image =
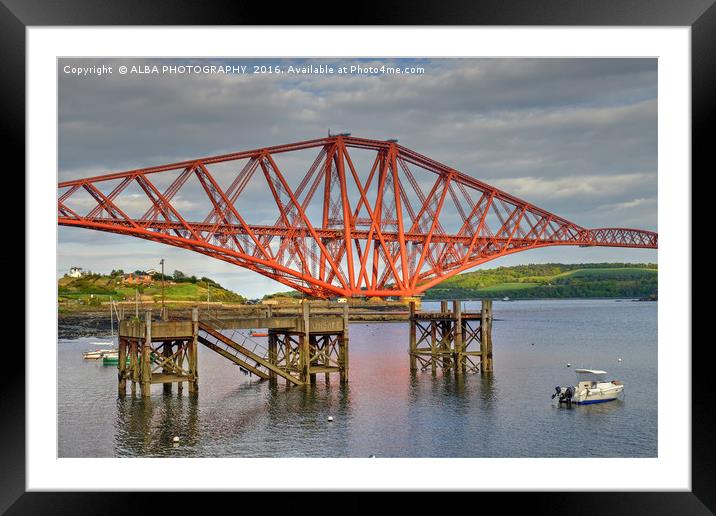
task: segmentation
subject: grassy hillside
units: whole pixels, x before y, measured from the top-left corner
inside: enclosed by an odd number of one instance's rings
[[[426,292],[425,299],[501,298],[506,296],[512,298],[578,298],[601,297],[648,297],[657,294],[657,264],[649,264],[598,263],[600,264],[539,264],[510,267],[501,267],[460,274],[441,283]]]
[[[135,299],[137,288],[142,301],[161,301],[161,278],[154,279],[151,283],[143,285],[132,285],[123,283],[121,276],[114,276],[93,274],[88,276],[77,278],[63,277],[58,280],[58,299],[60,303],[76,301],[84,304],[97,305],[112,298],[119,301]],[[178,280],[165,279],[165,299],[169,302],[175,301],[188,302],[205,302],[209,292],[211,302],[244,303],[245,297],[224,288],[219,284],[209,278],[199,278],[191,277]]]

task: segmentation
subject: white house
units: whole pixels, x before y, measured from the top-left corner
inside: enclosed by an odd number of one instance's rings
[[[70,277],[74,278],[78,278],[82,277],[85,273],[81,267],[71,267],[70,271],[68,275]]]

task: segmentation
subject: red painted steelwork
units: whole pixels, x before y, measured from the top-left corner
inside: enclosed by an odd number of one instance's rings
[[[657,248],[658,236],[656,232],[622,228],[587,229],[390,141],[381,141],[342,136],[326,138],[63,182],[58,185],[58,224],[134,236],[195,251],[249,269],[313,296],[408,296],[418,294],[451,276],[485,262],[512,253],[541,247],[562,245]],[[288,160],[311,150],[318,152],[296,186],[289,185],[287,167],[278,167],[278,158]],[[224,164],[241,166],[225,190],[218,185],[218,174],[208,169]],[[275,224],[257,220],[257,214],[269,205],[274,210]],[[198,197],[207,202],[207,214],[197,217],[191,203]],[[138,216],[129,215],[138,198],[148,207]],[[270,192],[269,203],[251,202],[258,192]],[[360,174],[355,155],[364,158],[365,170]],[[163,177],[168,185],[162,189],[156,186]],[[135,194],[125,195],[133,187]]]

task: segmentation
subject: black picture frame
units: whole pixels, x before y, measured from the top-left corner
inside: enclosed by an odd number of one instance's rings
[[[713,0],[592,0],[482,0],[444,0],[430,4],[351,4],[351,13],[326,24],[391,25],[420,25],[691,26],[692,57],[692,170],[702,169],[704,176],[712,144],[708,136],[716,111],[716,7]],[[339,12],[334,4],[328,10],[312,3],[310,13],[303,3],[277,5],[219,1],[209,2],[170,0],[111,2],[107,0],[0,0],[0,90],[3,107],[0,119],[3,142],[17,160],[16,170],[24,170],[25,126],[25,28],[33,26],[58,25],[224,25],[318,23],[315,12]],[[691,492],[553,493],[530,493],[476,494],[483,508],[486,497],[501,504],[501,509],[527,503],[531,513],[610,514],[712,514],[716,509],[716,439],[712,438],[711,410],[698,410],[710,406],[710,394],[705,385],[709,376],[708,346],[692,346],[692,488]],[[15,364],[3,372],[0,411],[4,419],[0,427],[0,510],[13,514],[53,514],[58,512],[99,514],[126,513],[130,511],[123,493],[27,493],[25,486],[25,356],[22,347],[15,345],[4,348],[5,360]],[[372,504],[362,499],[353,503],[341,503],[352,512],[371,510]],[[142,512],[165,504],[161,497],[144,497]],[[172,495],[173,506],[188,507],[189,494]],[[294,493],[291,504],[298,504],[300,499]],[[684,345],[690,344],[691,336],[685,334]],[[424,497],[412,497],[421,505]],[[26,196],[31,193],[31,185],[26,185]]]

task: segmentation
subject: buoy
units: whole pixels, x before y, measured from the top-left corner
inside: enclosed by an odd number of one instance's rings
[[[173,438],[173,442],[178,443],[180,440],[181,439],[177,436],[174,436]]]
[[[567,367],[571,367],[571,364],[569,363],[567,363]]]
[[[332,416],[328,416],[327,418],[328,422],[332,422],[333,421],[333,417]]]
[[[622,362],[622,358],[618,358],[618,362]]]

